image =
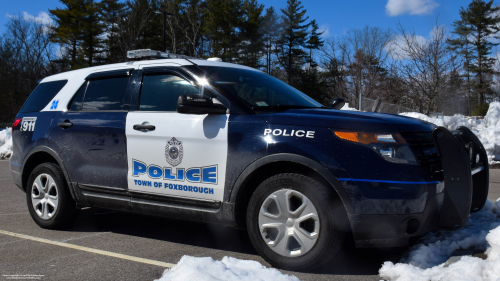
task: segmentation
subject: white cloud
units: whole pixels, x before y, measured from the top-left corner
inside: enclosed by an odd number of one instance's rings
[[[436,8],[440,5],[434,1],[436,0],[388,0],[386,7],[386,14],[390,16],[396,16],[404,14],[416,15],[420,15],[431,14],[435,8]]]
[[[41,13],[40,11],[37,17],[36,17],[24,11],[25,12],[22,12],[23,19],[28,21],[29,20],[33,20],[38,21],[43,24],[46,25],[53,25],[54,23],[54,22],[50,16],[45,12],[41,11]]]
[[[44,25],[52,25],[55,23],[54,22],[50,16],[45,12],[41,11],[36,17],[32,15],[25,11],[24,10],[21,14],[22,19],[26,21],[34,20],[39,22],[43,24]],[[13,14],[7,13],[5,16],[8,18],[13,18],[18,16]]]
[[[397,35],[393,40],[391,43],[390,43],[384,48],[386,52],[390,52],[391,58],[397,60],[403,60],[409,58],[408,54],[402,49],[407,43],[406,43],[404,39],[401,35]],[[411,39],[421,45],[426,43],[427,39],[424,37],[420,35],[415,35],[413,39]]]
[[[323,32],[322,37],[328,37],[330,36],[329,25],[325,24],[327,25],[322,25],[319,27],[318,32]]]

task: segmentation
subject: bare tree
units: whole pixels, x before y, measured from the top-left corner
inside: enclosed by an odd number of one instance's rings
[[[329,74],[329,82],[336,96],[346,97],[350,104],[358,104],[361,105],[359,97],[376,97],[381,96],[387,99],[391,96],[386,90],[386,77],[389,70],[392,70],[390,56],[393,49],[390,44],[394,37],[394,33],[389,29],[384,29],[376,27],[366,27],[362,29],[350,30],[341,40],[329,39],[322,49],[322,67],[327,69]]]
[[[121,50],[124,57],[128,50],[136,49],[142,39],[142,35],[144,31],[151,23],[152,18],[154,14],[154,10],[152,8],[155,0],[140,0],[138,1],[127,1],[126,5],[128,10],[126,14],[119,23],[118,32],[118,39]]]
[[[170,50],[174,53],[177,53],[177,48],[180,40],[180,36],[182,31],[179,20],[180,20],[180,9],[181,9],[179,0],[164,0],[161,5],[163,10],[164,10],[171,15],[166,16],[166,21],[168,26],[166,32],[169,37],[170,37],[172,45],[172,49]]]
[[[339,97],[344,98],[347,102],[352,104],[353,100],[353,96],[350,92],[348,88],[347,81],[347,75],[344,58],[338,47],[339,42],[333,38],[329,38],[325,43],[325,44],[320,50],[320,56],[321,58],[320,67],[325,70],[326,82],[328,87],[329,97],[331,101],[334,98]]]
[[[202,2],[199,0],[190,0],[187,5],[183,7],[181,12],[185,20],[187,26],[183,30],[184,34],[186,38],[192,46],[192,53],[189,53],[196,58],[198,56],[197,47],[197,43],[199,39],[202,23],[202,7],[201,9]]]
[[[0,118],[5,121],[12,119],[16,114],[33,89],[37,86],[38,80],[52,74],[61,71],[53,61],[55,58],[54,46],[50,39],[50,26],[35,18],[18,15],[19,16],[10,16],[10,21],[6,24],[7,29],[0,43],[0,108],[6,109],[0,112]]]
[[[431,38],[427,40],[420,36],[417,36],[413,30],[409,31],[400,24],[398,26],[400,34],[395,43],[400,50],[397,55],[399,59],[398,67],[403,77],[407,87],[409,100],[413,101],[415,107],[422,113],[428,114],[438,109],[440,99],[449,89],[451,78],[451,74],[457,69],[456,56],[448,47],[446,42],[449,38],[444,27],[436,25],[431,33]]]

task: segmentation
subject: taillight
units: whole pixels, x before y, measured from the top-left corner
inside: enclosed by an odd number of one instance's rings
[[[17,125],[21,122],[22,118],[15,118],[13,125],[11,129],[11,135],[12,135],[14,130]]]

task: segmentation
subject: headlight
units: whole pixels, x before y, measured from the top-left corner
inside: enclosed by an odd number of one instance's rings
[[[402,136],[397,133],[380,133],[358,132],[352,132],[334,131],[334,134],[341,139],[357,143],[365,146],[371,149],[387,161],[395,163],[416,165],[418,164],[410,148]]]

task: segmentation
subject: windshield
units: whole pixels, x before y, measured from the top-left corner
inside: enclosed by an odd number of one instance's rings
[[[226,92],[237,97],[253,109],[256,110],[261,110],[279,108],[295,108],[322,107],[322,105],[298,90],[275,78],[257,71],[226,67],[202,66],[197,66],[201,69],[212,79],[212,86],[222,92]]]

